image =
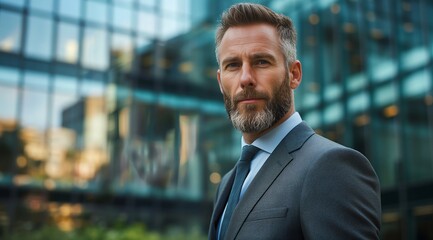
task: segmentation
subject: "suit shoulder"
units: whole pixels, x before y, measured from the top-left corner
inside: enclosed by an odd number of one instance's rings
[[[356,164],[367,165],[371,166],[370,162],[363,154],[356,150],[352,148],[347,147],[317,134],[315,134],[306,141],[303,147],[298,154],[303,156],[303,159],[309,159],[310,164],[323,163],[327,162],[328,163],[334,162],[338,159],[343,160],[342,163],[348,164],[351,162]]]
[[[363,154],[356,150],[352,148],[348,147],[317,134],[315,134],[310,138],[308,139],[305,146],[308,148],[310,148],[314,147],[317,151],[322,152],[350,152],[356,155],[360,155],[364,157]]]

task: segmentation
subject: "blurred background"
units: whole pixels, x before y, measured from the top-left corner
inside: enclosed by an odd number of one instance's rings
[[[227,117],[216,79],[217,66],[214,54],[214,37],[216,24],[222,11],[238,0],[0,0],[0,239],[206,239],[215,190],[221,178],[234,164],[240,152],[240,134],[233,129]],[[263,0],[258,2],[292,18],[298,32],[298,56],[303,64],[303,83],[295,92],[297,109],[305,120],[320,134],[361,151],[369,158],[379,176],[382,188],[382,239],[433,239],[433,5],[431,0]]]

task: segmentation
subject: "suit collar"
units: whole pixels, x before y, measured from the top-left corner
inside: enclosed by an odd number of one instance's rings
[[[314,130],[309,127],[305,122],[302,122],[296,126],[283,140],[282,143],[283,145],[284,143],[289,154],[301,148],[308,138],[309,138],[315,133]]]
[[[302,119],[298,112],[294,112],[291,116],[279,125],[274,128],[265,134],[256,139],[252,144],[253,145],[259,148],[263,151],[271,154],[278,145],[287,134],[291,131],[299,124],[302,122]],[[242,148],[246,144],[242,136],[241,141]]]

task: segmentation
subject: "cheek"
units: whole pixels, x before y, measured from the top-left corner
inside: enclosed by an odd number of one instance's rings
[[[224,80],[221,80],[220,85],[222,91],[226,94],[232,95],[235,90],[236,92],[236,87],[234,83],[233,85],[233,81],[227,80],[230,78],[224,78]]]
[[[269,83],[267,86],[267,91],[269,95],[270,93],[270,97],[274,98],[279,96],[276,96],[276,94],[283,88],[287,86],[290,86],[289,78],[288,77],[286,78],[280,79],[270,82]]]

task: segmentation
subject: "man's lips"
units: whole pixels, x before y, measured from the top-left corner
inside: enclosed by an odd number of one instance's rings
[[[269,98],[268,97],[265,93],[253,91],[252,90],[250,91],[245,91],[238,94],[234,97],[233,101],[235,105],[242,103],[243,104],[256,104],[260,102],[261,101],[265,101]]]
[[[238,101],[238,103],[242,103],[249,104],[256,103],[263,100],[262,98],[251,98],[249,99],[243,99]]]

